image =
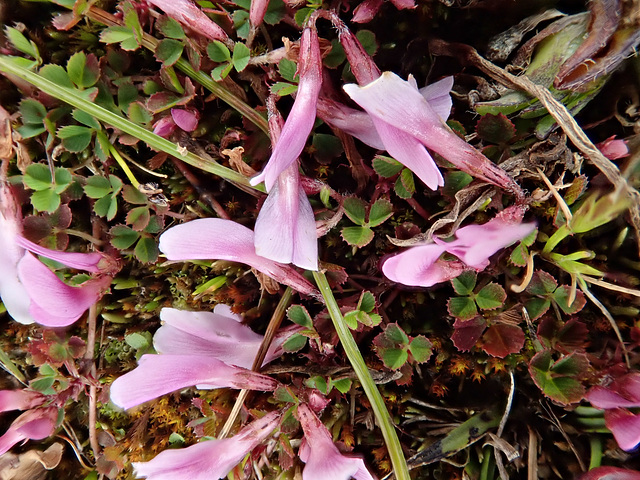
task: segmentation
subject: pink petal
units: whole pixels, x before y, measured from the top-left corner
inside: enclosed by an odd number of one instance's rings
[[[146,478],[150,480],[205,480],[222,479],[254,448],[270,435],[277,426],[280,416],[278,412],[272,412],[257,420],[247,426],[234,437],[217,440],[203,441],[197,444],[183,449],[167,450],[162,452],[149,462],[133,462],[136,476]]]
[[[197,127],[198,123],[198,116],[196,111],[187,110],[183,109],[175,108],[171,108],[171,116],[178,127],[185,131],[190,132],[194,131]]]
[[[416,7],[415,1],[413,0],[391,0],[391,2],[398,10],[407,9],[412,9]]]
[[[40,255],[63,264],[71,268],[87,271],[93,273],[100,273],[99,262],[104,258],[103,254],[95,252],[89,253],[63,252],[46,248],[28,240],[20,235],[15,238],[17,244],[33,253]]]
[[[269,0],[251,0],[249,17],[251,25],[255,27],[259,26],[262,23],[269,4]]]
[[[99,300],[105,290],[111,282],[111,277],[106,276],[90,280],[77,287],[71,287],[63,282],[33,255],[27,252],[18,265],[18,273],[20,281],[31,299],[30,313],[37,322],[43,325],[53,327],[62,327],[70,325],[76,321],[88,308]]]
[[[640,472],[615,467],[605,466],[595,468],[577,478],[576,480],[640,480]]]
[[[35,321],[30,312],[31,300],[29,295],[18,277],[17,266],[13,264],[2,264],[4,259],[0,256],[0,271],[2,271],[2,275],[0,275],[0,296],[7,311],[14,321],[24,324],[33,324]]]
[[[379,135],[388,153],[394,158],[408,168],[420,178],[429,189],[435,190],[440,186],[444,186],[444,181],[440,172],[433,159],[426,149],[418,140],[393,126],[386,123],[372,116],[372,120]]]
[[[522,214],[518,207],[511,207],[483,225],[469,225],[459,229],[455,232],[456,240],[449,242],[434,238],[436,243],[446,248],[446,251],[456,256],[469,266],[479,270],[486,268],[492,255],[498,251],[529,235],[536,227],[534,223],[519,224]]]
[[[319,97],[317,107],[317,115],[326,123],[343,131],[375,149],[384,150],[385,147],[373,124],[371,117],[365,112],[348,107],[345,105],[325,97]]]
[[[521,194],[521,190],[507,174],[450,130],[426,100],[414,86],[391,72],[383,72],[379,78],[363,87],[349,83],[343,87],[347,94],[366,111],[371,115],[414,137],[430,149],[441,155],[460,169],[476,177]]]
[[[623,376],[617,379],[612,386],[614,388],[631,401],[636,402],[640,407],[640,373],[634,372]]]
[[[281,263],[292,263],[304,269],[318,271],[318,251],[315,220],[313,211],[306,195],[300,184],[297,164],[295,162],[281,173],[261,209],[254,228],[254,241],[256,254]]]
[[[276,388],[277,382],[269,377],[242,368],[230,366],[211,356],[186,355],[142,355],[138,367],[115,380],[111,386],[111,400],[120,407],[127,409],[176,390],[196,385],[199,389],[231,388],[270,391]]]
[[[322,63],[316,29],[307,27],[303,31],[300,43],[300,50],[298,68],[300,79],[294,104],[286,121],[276,145],[268,162],[263,172],[251,180],[251,185],[257,185],[264,180],[267,191],[271,190],[278,176],[290,165],[297,160],[305,145],[316,118],[316,105],[322,82]]]
[[[640,407],[640,374],[636,373],[632,373],[623,376],[615,380],[609,387],[595,386],[591,388],[584,398],[597,408],[608,409],[622,407]]]
[[[159,248],[169,260],[195,260],[218,259],[244,263],[267,275],[279,282],[290,286],[297,291],[310,295],[316,295],[317,291],[307,280],[290,267],[259,256],[255,251],[253,231],[233,221],[222,219],[206,218],[208,219],[198,219],[170,228],[160,236]]]
[[[450,262],[437,260],[445,250],[442,246],[435,244],[428,244],[412,247],[385,260],[382,265],[382,270],[385,276],[391,280],[405,285],[429,287],[456,277],[464,270],[464,266],[458,262]]]
[[[374,19],[376,15],[382,6],[384,0],[364,0],[356,7],[353,13],[352,22],[357,23],[367,23]]]
[[[327,429],[309,407],[305,404],[300,404],[297,409],[298,417],[305,434],[305,447],[301,448],[299,455],[302,461],[306,463],[302,476],[303,480],[347,480],[353,477],[359,480],[373,480],[373,476],[368,471],[362,458],[343,456],[334,444]]]
[[[153,129],[153,133],[162,137],[166,138],[176,129],[176,124],[171,115],[163,117],[155,123]]]
[[[15,419],[5,434],[0,437],[0,455],[2,455],[12,448],[17,443],[27,439],[40,440],[49,437],[55,429],[57,417],[57,408],[44,408],[42,409],[28,410]]]
[[[426,100],[443,122],[446,122],[450,114],[452,106],[452,101],[450,93],[452,89],[454,81],[453,76],[449,76],[420,89],[420,93]]]
[[[209,39],[223,41],[228,40],[228,36],[222,28],[214,22],[192,2],[189,0],[149,0],[150,3],[163,10],[169,16],[196,32]]]
[[[620,448],[626,451],[632,451],[640,442],[640,416],[636,415],[625,409],[618,408],[605,411],[605,424],[613,434]]]
[[[24,390],[0,390],[0,412],[3,412],[13,410],[27,410],[43,404],[46,398],[40,393],[34,391]]]
[[[629,155],[629,149],[625,140],[619,139],[615,139],[615,135],[606,140],[595,145],[601,152],[604,156],[611,160],[615,160],[621,158],[623,158]]]

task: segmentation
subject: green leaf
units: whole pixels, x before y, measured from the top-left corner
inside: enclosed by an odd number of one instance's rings
[[[461,320],[469,320],[477,315],[477,309],[475,303],[471,297],[451,297],[448,302],[448,310],[451,315]]]
[[[48,377],[39,378],[34,380],[30,382],[30,387],[34,390],[40,392],[44,394],[52,394],[56,392],[52,387],[56,380],[56,377],[46,376]]]
[[[284,79],[288,81],[297,83],[298,79],[296,75],[297,68],[297,64],[293,61],[286,58],[282,58],[278,64],[278,70],[280,74]]]
[[[126,249],[133,245],[138,239],[141,235],[139,233],[128,227],[124,226],[114,226],[110,231],[111,239],[110,241],[111,245],[117,249],[122,250]]]
[[[131,185],[126,185],[122,190],[122,195],[125,201],[132,204],[146,205],[148,201],[147,197],[141,192],[137,189]]]
[[[563,285],[556,289],[552,296],[553,300],[564,313],[571,315],[577,313],[583,309],[586,303],[586,300],[582,292],[578,291],[575,292],[575,297],[570,306],[568,303],[571,290],[571,286]]]
[[[521,242],[513,249],[510,255],[509,259],[512,264],[519,267],[524,267],[527,263],[529,255],[529,251],[527,247]]]
[[[389,218],[393,215],[393,206],[391,202],[387,199],[383,198],[379,198],[371,207],[369,212],[368,227],[375,227],[385,222]]]
[[[295,333],[284,342],[282,346],[285,352],[293,353],[298,351],[305,347],[307,342],[307,337],[302,335],[298,333]]]
[[[113,189],[110,181],[106,178],[98,175],[95,175],[88,178],[84,187],[85,194],[90,198],[96,199],[101,198],[113,191]]]
[[[546,295],[550,293],[554,292],[557,287],[557,282],[553,276],[546,272],[542,270],[536,270],[533,276],[531,281],[525,290],[532,295]]]
[[[76,153],[85,151],[92,141],[93,130],[87,127],[76,125],[71,125],[60,128],[57,132],[57,136],[62,139],[62,144],[68,151]]]
[[[477,122],[476,131],[480,138],[488,142],[496,144],[505,144],[508,142],[515,136],[516,130],[514,124],[503,114],[501,113],[497,115],[486,114]]]
[[[394,190],[397,196],[403,199],[408,199],[412,197],[415,192],[415,184],[413,178],[413,174],[406,168],[402,170],[402,174],[396,180],[394,186]],[[406,188],[407,183],[409,185],[413,185],[413,188],[410,190]],[[408,183],[404,181],[408,177],[411,179]]]
[[[306,308],[300,305],[292,305],[287,311],[287,317],[293,322],[299,325],[312,329],[313,327],[313,322]]]
[[[79,122],[90,128],[97,130],[101,130],[101,123],[92,116],[83,111],[78,109],[74,109],[72,113],[72,117]]]
[[[115,195],[108,195],[98,199],[94,204],[94,211],[97,215],[108,218],[106,220],[112,220],[115,216],[117,212],[117,199]]]
[[[579,379],[588,372],[589,364],[585,353],[576,353],[563,357],[554,363],[550,350],[544,350],[535,355],[530,362],[529,371],[534,382],[546,396],[557,402],[565,405],[581,401],[586,390]]]
[[[476,273],[472,271],[465,271],[457,277],[451,280],[451,282],[455,292],[459,295],[470,295],[475,287],[476,283]]]
[[[345,394],[349,392],[351,388],[352,384],[351,380],[347,378],[343,378],[343,379],[336,380],[332,380],[332,384],[340,393]]]
[[[394,176],[400,172],[404,168],[402,164],[396,160],[390,157],[381,155],[376,155],[373,160],[372,165],[376,173],[381,177],[385,178],[389,178]]]
[[[475,300],[479,308],[483,310],[492,310],[501,307],[506,299],[506,292],[499,284],[491,282],[484,287],[475,295]]]
[[[298,87],[297,85],[292,84],[284,82],[277,82],[270,87],[270,92],[279,96],[282,97],[289,95],[297,91]]]
[[[134,254],[139,261],[143,263],[151,263],[156,261],[159,254],[158,249],[156,243],[154,239],[150,237],[142,237],[138,242],[134,250]]]
[[[249,63],[251,57],[249,48],[244,44],[240,42],[235,44],[233,52],[232,62],[237,72],[241,72],[246,68]]]
[[[355,197],[348,197],[344,199],[343,205],[345,213],[350,220],[359,225],[364,226],[366,222],[365,223],[366,209],[366,203],[362,199]]]
[[[432,344],[425,336],[419,335],[411,340],[409,347],[409,351],[413,357],[415,361],[419,363],[423,363],[427,361],[430,357],[432,353]]]
[[[374,232],[370,228],[366,227],[361,227],[344,227],[341,232],[342,238],[350,245],[360,247],[364,247],[372,241],[374,237]]]
[[[359,302],[359,310],[365,312],[370,313],[374,310],[376,303],[374,295],[368,291],[364,291],[361,295]]]
[[[310,388],[314,388],[318,390],[325,395],[329,393],[328,390],[328,386],[326,380],[321,376],[317,375],[308,379],[303,383]]]
[[[286,12],[286,8],[283,0],[270,0],[264,17],[264,22],[268,25],[275,25],[281,21],[284,16]]]
[[[144,335],[138,332],[125,335],[124,339],[127,344],[137,350],[150,348],[151,344],[150,338],[148,338]]]
[[[179,22],[168,16],[164,15],[157,20],[156,25],[161,33],[166,37],[176,39],[182,39],[186,38],[184,31],[182,27]]]
[[[625,192],[619,191],[615,191],[599,197],[597,193],[590,195],[580,207],[573,213],[573,217],[569,224],[571,230],[575,233],[583,233],[592,230],[609,222],[617,217],[629,207],[631,199]]]
[[[137,231],[141,231],[145,229],[149,223],[151,217],[149,209],[145,206],[142,206],[131,209],[133,210],[129,211],[126,217],[126,223],[132,226],[133,229]]]
[[[21,115],[23,124],[31,124],[42,125],[47,112],[44,106],[37,100],[30,98],[25,98],[20,103],[19,111]]]
[[[314,8],[305,7],[300,9],[296,11],[294,18],[295,21],[298,26],[303,27],[306,23],[306,22],[309,17],[316,9]]]
[[[49,65],[45,65],[40,69],[39,74],[43,77],[60,86],[71,89],[75,89],[74,85],[65,69],[61,66],[52,64],[47,64]]]
[[[28,166],[23,177],[23,182],[25,186],[33,190],[38,191],[46,190],[52,187],[53,182],[49,168],[43,164],[36,163]]]
[[[545,298],[533,298],[525,301],[525,307],[532,321],[537,319],[541,317],[550,307],[551,303],[549,299]]]
[[[378,353],[385,366],[390,369],[396,370],[403,366],[407,362],[408,358],[408,354],[406,350],[394,348],[384,349]]]
[[[409,345],[409,339],[405,332],[399,325],[394,323],[389,323],[384,331],[385,337],[392,342],[397,345]]]
[[[473,177],[465,172],[459,171],[454,171],[444,174],[445,185],[442,189],[442,193],[449,196],[453,196],[459,191],[468,185],[473,181]]]
[[[372,56],[377,52],[378,46],[374,32],[364,29],[363,30],[359,30],[356,34],[357,39],[359,40],[362,46],[367,53]]]
[[[352,330],[356,330],[358,327],[358,320],[357,316],[358,312],[357,310],[353,310],[353,311],[346,312],[343,316],[346,324]]]
[[[207,45],[207,53],[210,59],[215,62],[227,62],[231,60],[231,54],[228,48],[221,42],[217,40],[215,40]]]
[[[100,75],[100,70],[98,61],[96,56],[92,54],[88,56],[83,52],[77,52],[68,59],[67,66],[67,71],[70,79],[78,88],[83,89],[91,87],[97,83]]]
[[[293,392],[290,387],[284,386],[280,386],[274,391],[273,396],[275,400],[279,402],[292,403],[296,403],[298,400]]]
[[[169,38],[167,38],[160,41],[156,47],[155,54],[156,59],[162,63],[164,67],[172,66],[181,58],[184,47],[184,45],[181,41]]]
[[[54,168],[54,191],[59,194],[65,191],[70,184],[72,183],[73,179],[71,173],[67,169],[59,167]]]
[[[224,63],[214,68],[214,69],[211,73],[212,78],[216,81],[220,81],[225,78],[226,78],[233,68],[233,64],[231,62],[227,63]]]
[[[31,203],[36,210],[41,212],[45,212],[52,213],[56,211],[59,206],[61,202],[60,195],[56,193],[53,189],[47,189],[34,192],[31,197]]]
[[[127,111],[127,116],[134,122],[140,125],[147,125],[153,120],[153,116],[140,101],[136,101],[129,104]]]
[[[132,29],[124,26],[111,26],[101,31],[100,36],[100,41],[107,44],[118,43],[134,38],[134,33]]]
[[[8,38],[16,49],[21,52],[32,57],[37,60],[40,60],[39,52],[37,47],[35,43],[27,39],[21,32],[16,29],[12,27],[6,27],[5,32]]]

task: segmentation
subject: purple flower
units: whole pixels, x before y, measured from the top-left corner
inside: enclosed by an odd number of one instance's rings
[[[263,181],[268,192],[272,189],[278,177],[286,168],[297,160],[305,145],[316,118],[316,106],[322,83],[322,63],[317,32],[314,27],[306,27],[302,33],[298,66],[299,82],[295,100],[292,108],[270,158],[262,173],[252,179],[251,184],[256,185]]]
[[[0,272],[0,295],[8,312],[14,320],[26,324],[37,322],[48,327],[64,327],[70,325],[80,318],[89,307],[99,300],[112,281],[111,275],[117,268],[116,262],[108,256],[96,252],[90,253],[61,252],[42,247],[28,240],[21,235],[21,219],[16,203],[7,186],[0,184]],[[69,286],[62,281],[46,266],[35,257],[31,252],[59,262],[71,268],[100,274],[76,287]]]
[[[170,17],[176,20],[185,26],[205,37],[211,40],[218,40],[224,42],[228,40],[228,35],[219,25],[214,22],[190,0],[148,0],[148,2],[161,9]]]
[[[626,157],[630,154],[629,149],[626,141],[621,139],[615,139],[615,135],[608,138],[604,141],[595,145],[600,150],[602,154],[610,160],[615,160]]]
[[[254,229],[254,241],[256,254],[274,261],[282,263],[292,263],[304,269],[318,271],[318,252],[315,217],[312,208],[306,195],[300,184],[297,162],[294,162],[281,173],[260,210]]]
[[[40,408],[26,411],[15,419],[5,433],[0,438],[0,456],[7,452],[16,444],[25,440],[40,440],[48,437],[54,432],[57,421],[58,413],[58,408],[48,407],[46,408]]]
[[[277,426],[280,416],[280,412],[272,412],[249,424],[233,437],[217,440],[207,440],[183,449],[164,450],[149,462],[133,462],[136,477],[143,477],[149,480],[210,480],[226,478],[229,472],[252,450],[269,436]]]
[[[153,339],[153,343],[157,352],[164,355],[180,355],[186,353],[196,355],[211,356],[227,364],[249,369],[251,368],[260,345],[263,340],[263,336],[254,332],[247,326],[241,323],[242,319],[239,315],[234,314],[227,305],[219,304],[214,307],[214,312],[202,312],[178,310],[173,308],[162,308],[160,315],[163,324],[156,332]],[[305,328],[301,326],[296,325],[280,330],[275,336],[266,355],[263,366],[285,353],[282,346],[287,339],[297,331]]]
[[[4,412],[14,410],[27,410],[41,405],[46,401],[46,397],[42,394],[38,392],[29,390],[0,390],[0,412]]]
[[[166,138],[178,127],[187,132],[192,132],[197,128],[199,117],[198,111],[192,109],[172,108],[169,116],[164,116],[155,123],[153,129],[153,133]]]
[[[640,480],[640,472],[630,470],[626,469],[608,466],[604,466],[595,468],[579,476],[576,480]]]
[[[289,286],[298,292],[317,297],[317,290],[301,275],[291,267],[258,255],[254,243],[254,233],[250,229],[230,220],[211,218],[206,219],[198,219],[179,225],[170,228],[160,236],[159,248],[169,260],[199,260],[218,259],[244,263],[252,267],[279,282]]]
[[[620,448],[626,451],[632,451],[640,442],[640,415],[633,413],[626,408],[640,407],[640,373],[634,372],[615,379],[608,387],[596,386],[591,388],[585,397],[594,407],[604,409],[605,424],[613,434]]]
[[[472,268],[479,272],[489,266],[489,258],[498,251],[525,237],[536,229],[534,223],[521,224],[523,212],[519,207],[509,207],[501,212],[493,219],[482,225],[469,225],[457,230],[453,241],[448,242],[435,238],[433,243],[413,247],[384,261],[382,268],[384,275],[391,280],[406,285],[428,287],[456,277],[466,269]],[[461,261],[447,261],[438,259],[445,252],[457,256]]]
[[[304,441],[299,450],[299,458],[306,463],[303,472],[303,480],[347,480],[353,477],[358,480],[373,480],[374,478],[367,469],[362,458],[345,456],[338,449],[332,441],[329,431],[311,409],[305,404],[300,404],[297,409],[299,420],[304,431]]]

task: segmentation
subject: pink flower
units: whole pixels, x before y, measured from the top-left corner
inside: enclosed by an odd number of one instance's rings
[[[339,30],[340,39],[358,84],[348,84],[343,87],[346,93],[369,114],[376,130],[389,154],[412,171],[432,190],[443,185],[443,178],[425,146],[441,155],[457,167],[473,176],[507,189],[513,192],[521,199],[525,196],[518,185],[501,169],[455,134],[446,124],[442,117],[423,96],[412,77],[407,82],[391,72],[381,73],[355,37],[338,18],[334,18]]]
[[[54,432],[58,415],[58,408],[48,407],[46,408],[40,408],[26,411],[14,420],[5,434],[0,437],[0,456],[7,452],[16,444],[25,440],[40,440],[48,437]]]
[[[297,411],[299,420],[304,431],[305,437],[299,451],[299,458],[306,463],[303,472],[303,480],[346,480],[353,478],[360,480],[373,480],[374,478],[367,469],[362,458],[345,456],[341,453],[332,441],[330,433],[321,421],[306,404],[299,404]]]
[[[226,478],[229,472],[252,450],[268,437],[278,425],[280,412],[272,412],[249,424],[233,437],[217,440],[207,440],[183,449],[164,450],[149,462],[133,462],[136,477],[143,477],[149,480],[210,480]]]
[[[0,412],[15,410],[27,410],[41,405],[46,401],[46,397],[42,394],[38,392],[29,390],[0,390]]]
[[[153,339],[154,346],[157,352],[164,355],[180,355],[186,353],[197,355],[211,356],[227,364],[250,369],[264,336],[253,332],[248,326],[241,324],[242,318],[238,315],[234,314],[227,305],[219,304],[214,307],[214,312],[200,312],[179,310],[172,308],[162,308],[160,315],[163,324],[156,332]],[[276,334],[270,346],[263,363],[265,365],[284,353],[282,346],[287,339],[295,332],[305,328],[301,326],[295,325],[288,328],[282,329]]]
[[[352,22],[357,23],[367,23],[375,18],[376,15],[382,6],[384,0],[365,0],[359,4],[354,11]],[[414,0],[391,0],[391,3],[398,9],[412,9],[416,7]]]
[[[585,397],[594,407],[604,409],[605,424],[613,434],[620,448],[626,451],[632,451],[640,442],[640,415],[633,413],[626,408],[640,407],[640,373],[634,372],[615,379],[608,387],[596,386],[591,388]]]
[[[263,172],[251,180],[251,185],[256,185],[263,181],[268,192],[272,189],[278,177],[286,168],[297,160],[305,145],[316,118],[316,105],[322,82],[322,63],[317,32],[314,27],[306,27],[303,32],[300,42],[300,50],[298,68],[298,72],[300,79],[294,104],[283,128],[282,133]]]
[[[251,366],[262,337],[238,322],[226,306],[217,306],[213,313],[205,312],[189,312],[166,308],[161,311],[161,318],[165,323],[154,335],[154,345],[159,355],[142,355],[136,369],[120,377],[113,382],[110,390],[111,400],[120,407],[127,409],[167,393],[194,385],[200,389],[232,388],[271,391],[276,388],[277,382],[269,377],[247,370]],[[265,364],[283,353],[282,343],[293,331],[289,329],[277,336],[266,357]]]
[[[640,472],[630,470],[626,469],[608,466],[604,466],[595,468],[580,476],[575,480],[640,480]]]
[[[612,136],[602,142],[595,145],[601,152],[604,156],[611,160],[616,160],[625,157],[629,155],[629,149],[627,144],[625,140],[619,139],[615,139],[615,136]]]
[[[21,219],[16,203],[7,186],[3,184],[0,187],[0,272],[0,295],[8,312],[14,320],[26,324],[37,322],[48,327],[64,327],[70,325],[80,318],[89,307],[98,301],[110,284],[112,279],[111,275],[117,267],[114,260],[100,253],[85,253],[61,252],[42,247],[28,240],[21,235]],[[76,287],[69,286],[60,280],[51,270],[36,258],[31,252],[54,260],[72,268],[101,274]]]
[[[302,293],[313,296],[317,296],[317,290],[301,275],[291,267],[258,255],[254,243],[254,235],[253,231],[235,222],[229,220],[213,218],[198,219],[179,225],[170,228],[160,236],[159,248],[169,260],[199,260],[218,259],[244,263],[281,283],[285,284]]]
[[[148,0],[148,2],[161,9],[170,17],[174,19],[190,29],[211,40],[218,40],[224,42],[228,40],[228,35],[219,25],[214,22],[190,0]]]
[[[178,127],[187,132],[192,132],[197,128],[199,117],[197,110],[177,108],[172,108],[170,111],[170,116],[164,116],[154,124],[153,133],[166,138]]]
[[[391,280],[406,285],[428,287],[456,277],[466,269],[472,268],[479,272],[489,266],[489,258],[498,251],[525,237],[536,229],[534,223],[521,224],[523,212],[519,207],[509,207],[501,212],[493,219],[482,225],[469,225],[455,231],[455,240],[448,242],[435,238],[433,243],[413,247],[384,261],[382,268],[384,275]],[[457,256],[461,261],[446,261],[438,259],[444,251]]]

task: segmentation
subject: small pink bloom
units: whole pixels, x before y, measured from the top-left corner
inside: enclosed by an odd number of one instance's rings
[[[96,252],[92,253],[61,252],[42,247],[28,240],[21,235],[21,219],[16,203],[8,187],[3,184],[0,187],[0,271],[0,295],[7,310],[13,319],[21,323],[29,324],[35,322],[52,327],[62,327],[70,325],[80,318],[89,307],[99,300],[111,282],[111,275],[117,267],[114,261],[105,255]],[[74,268],[100,274],[77,287],[72,287],[64,283],[47,267],[34,256],[32,252]]]
[[[252,390],[271,391],[276,388],[277,382],[271,378],[243,368],[231,366],[210,355],[193,354],[189,351],[182,354],[173,354],[143,355],[140,359],[138,367],[115,380],[111,385],[110,394],[112,402],[123,408],[128,409],[145,402],[174,391],[193,386],[200,389],[232,388]]]
[[[257,27],[262,23],[267,10],[269,5],[269,0],[251,0],[250,8],[249,13],[249,19],[252,27]]]
[[[615,136],[612,136],[602,142],[595,145],[601,152],[604,156],[611,160],[616,160],[625,157],[629,155],[629,149],[627,144],[625,140],[619,139],[615,139]]]
[[[364,0],[355,8],[353,14],[352,18],[352,22],[357,23],[367,23],[373,20],[379,11],[383,4],[383,0]]]
[[[640,480],[640,472],[630,470],[626,469],[608,466],[604,466],[595,468],[580,476],[575,480]]]
[[[39,392],[27,390],[0,390],[0,412],[15,410],[27,410],[41,405],[46,401],[46,397]]]
[[[230,220],[211,218],[198,219],[179,225],[170,228],[160,236],[159,248],[169,260],[199,260],[218,259],[244,263],[252,267],[279,282],[289,286],[301,293],[313,296],[317,296],[317,290],[301,275],[290,266],[259,256],[256,252],[254,241],[254,232],[246,227]]]
[[[168,138],[175,130],[177,126],[175,122],[171,116],[164,116],[157,121],[153,126],[153,133],[160,136],[164,138]]]
[[[194,355],[204,355],[211,356],[229,365],[250,369],[253,363],[259,347],[264,337],[254,332],[247,326],[241,323],[241,316],[232,313],[229,307],[223,304],[219,304],[214,307],[214,312],[203,312],[178,310],[173,308],[162,308],[160,315],[163,324],[156,332],[153,339],[154,347],[158,353],[166,355],[178,355],[186,353]],[[276,334],[266,355],[263,365],[267,364],[284,353],[282,346],[287,339],[294,333],[305,327],[295,325],[288,328],[282,329]]]
[[[192,132],[197,128],[199,117],[198,111],[191,109],[173,108],[170,110],[172,118],[178,127],[187,132]]]
[[[14,420],[5,434],[0,437],[0,456],[7,452],[16,444],[25,440],[40,440],[48,437],[54,432],[58,415],[58,409],[51,407],[46,408],[40,408],[26,411]]]
[[[183,449],[164,450],[149,462],[134,462],[135,475],[150,480],[212,480],[226,478],[229,472],[252,450],[268,437],[278,425],[280,412],[272,412],[249,424],[233,437],[217,440],[207,440]]]
[[[315,218],[311,205],[300,183],[297,162],[294,162],[281,173],[260,210],[254,229],[255,234],[254,241],[256,253],[261,256],[282,263],[292,263],[304,269],[318,271],[318,250]]]
[[[322,83],[322,63],[317,32],[314,27],[306,27],[303,32],[300,42],[300,50],[298,67],[299,81],[298,88],[293,106],[270,158],[262,173],[250,180],[251,184],[256,185],[263,181],[268,192],[272,189],[278,177],[286,168],[297,160],[305,145],[316,118],[316,106]]]
[[[604,409],[605,424],[612,433],[618,444],[623,450],[628,451],[635,449],[640,443],[640,415],[634,414],[625,408],[640,407],[640,373],[634,372],[615,379],[608,387],[594,386],[586,393],[585,397],[594,407]]]
[[[341,453],[332,441],[329,431],[311,409],[305,404],[300,404],[297,410],[299,420],[304,431],[305,439],[300,447],[299,456],[302,461],[306,463],[303,472],[303,480],[348,480],[352,478],[359,480],[373,480],[374,478],[367,469],[362,458],[346,456]]]
[[[223,42],[228,40],[228,35],[219,25],[214,22],[190,0],[148,0],[148,2],[161,9],[170,17],[174,19],[190,29],[211,40],[218,40]]]
[[[405,285],[428,287],[456,277],[465,269],[470,268],[480,271],[488,266],[490,257],[498,251],[525,237],[535,229],[535,223],[521,224],[523,211],[517,207],[509,207],[501,212],[493,219],[482,225],[468,225],[457,230],[453,241],[448,242],[435,238],[433,243],[415,246],[386,260],[382,266],[382,271],[387,278]],[[438,258],[445,251],[458,257],[460,261],[445,261]]]

